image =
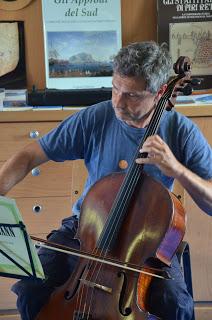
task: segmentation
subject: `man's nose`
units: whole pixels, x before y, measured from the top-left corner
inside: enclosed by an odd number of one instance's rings
[[[116,108],[123,109],[125,108],[125,103],[124,94],[120,92],[121,93],[118,93],[115,95],[114,104]]]

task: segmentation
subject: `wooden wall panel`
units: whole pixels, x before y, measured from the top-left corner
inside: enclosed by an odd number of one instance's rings
[[[157,31],[156,24],[156,0],[122,0],[122,38],[123,46],[131,42],[147,40],[156,40],[156,29]]]
[[[25,22],[25,46],[26,58],[27,80],[27,86],[29,90],[34,84],[38,88],[43,89],[45,86],[45,71],[44,56],[43,33],[41,0],[34,0],[26,7],[20,10],[14,11],[10,11],[0,10],[0,20],[19,20]],[[121,0],[122,14],[122,42],[124,46],[130,42],[145,40],[156,40],[156,0]]]

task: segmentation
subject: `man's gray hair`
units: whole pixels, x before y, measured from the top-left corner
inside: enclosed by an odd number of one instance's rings
[[[163,84],[167,83],[168,80],[171,74],[172,66],[172,62],[171,57],[168,51],[166,44],[159,45],[153,41],[149,41],[145,42],[138,42],[130,44],[127,46],[120,49],[118,53],[114,58],[113,63],[113,69],[114,73],[118,73],[122,76],[136,77],[145,79],[146,84],[146,89],[152,93],[156,93],[160,88]]]

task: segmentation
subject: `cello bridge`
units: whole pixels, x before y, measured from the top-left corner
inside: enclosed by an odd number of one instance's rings
[[[83,279],[80,279],[81,283],[87,286],[92,288],[96,288],[108,293],[112,293],[112,288],[107,287],[93,282]]]

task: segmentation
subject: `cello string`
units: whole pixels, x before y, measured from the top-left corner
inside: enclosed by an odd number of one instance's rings
[[[137,178],[136,176],[140,175],[140,170],[137,169],[135,172],[135,177],[132,176],[131,180],[138,180],[135,178]],[[93,294],[93,291],[90,297],[89,309],[90,311],[91,307],[91,302]],[[101,267],[101,264],[98,271],[96,274],[96,280],[98,277],[98,275],[100,271]],[[153,127],[152,131],[155,132],[158,125],[157,122],[155,126],[156,128]],[[102,252],[104,253],[104,256],[106,256],[106,254],[107,250],[103,250],[104,249],[103,247]],[[114,230],[114,225],[113,225],[112,224],[111,230]],[[125,194],[123,198],[122,198],[125,203],[127,202],[123,199],[125,199]],[[117,221],[116,223],[118,226],[119,221]],[[119,213],[119,209],[117,215],[120,216]],[[127,190],[126,193],[127,193],[131,190]],[[93,270],[93,275],[95,271],[96,270]],[[88,310],[88,316],[90,313]],[[160,109],[162,109],[162,113],[163,112],[163,108]],[[128,185],[131,186],[131,183]],[[167,102],[166,100],[165,105]],[[150,133],[148,136],[151,135]],[[96,266],[97,268],[97,263]],[[163,107],[163,103],[162,106]],[[114,224],[114,221],[113,223]],[[109,237],[109,234],[108,235]],[[92,279],[92,276],[91,277]]]
[[[132,181],[135,180],[136,180],[137,177],[140,172],[140,166],[138,165],[137,167],[136,165],[134,177],[132,174],[131,182],[130,180],[128,186],[131,186],[132,185]],[[158,128],[158,124],[160,120],[159,118],[158,123],[156,123],[155,128],[153,126],[152,131],[153,132],[148,132],[148,136],[153,134],[154,131],[155,133],[157,126]],[[167,99],[166,101],[162,101],[162,107],[157,109],[161,109],[162,110],[158,110],[162,113],[163,113],[166,102],[167,104]],[[130,191],[128,187],[125,192],[129,194],[131,190]],[[125,193],[122,198],[123,200],[124,198],[124,202],[126,202],[125,197]],[[114,230],[114,225],[112,225],[112,229]],[[123,207],[123,203],[121,203],[121,207]],[[119,211],[117,211],[117,215],[119,215]],[[138,157],[137,153],[135,158],[137,158]],[[139,146],[139,150],[141,147],[142,146]],[[168,96],[168,92],[166,95]],[[108,236],[109,238],[109,233]],[[134,161],[133,162],[134,164]]]
[[[138,151],[136,154],[136,155],[133,161],[132,160],[133,163],[133,167],[134,165],[134,160],[139,156],[137,154],[139,154],[139,150]],[[126,185],[131,185],[132,181],[130,181],[129,179],[129,184]],[[109,219],[106,223],[110,223]],[[149,134],[149,131],[148,134],[149,135],[151,135],[152,133]],[[141,146],[139,146],[139,149],[140,149]],[[133,175],[132,178],[131,180],[133,179]],[[145,141],[145,136],[144,139]],[[121,196],[123,199],[122,195]],[[156,125],[157,127],[157,124]],[[154,131],[154,128],[153,129]],[[128,193],[128,190],[127,191]],[[115,204],[116,206],[116,203]]]
[[[156,130],[158,126],[160,120],[160,116],[159,118],[157,117],[158,120],[155,125],[155,129],[153,126],[152,131],[155,132],[156,132]],[[165,103],[161,103],[162,106],[161,111],[161,116],[164,110],[165,104],[166,106],[167,101],[163,102]],[[135,176],[133,177],[132,175],[132,179],[137,180],[136,178],[138,177],[135,177],[139,175],[139,172],[138,168],[135,172]],[[106,253],[105,253],[107,250],[106,251],[102,250],[103,251],[104,251],[105,255],[106,257]],[[150,133],[148,133],[148,136],[152,134]],[[125,200],[125,198],[124,200],[125,196],[123,199],[124,199],[123,201],[127,202]],[[117,224],[120,222],[118,221],[115,223]],[[99,271],[96,276],[97,279],[98,275]],[[100,267],[99,270],[100,272]],[[91,302],[90,305],[91,307]],[[130,183],[129,185],[131,185]]]
[[[131,187],[133,179],[134,181],[136,177],[135,175],[135,178],[132,174],[129,180],[129,183],[126,183],[128,184],[126,185]],[[140,171],[140,165],[137,165],[134,171],[134,172],[136,176],[138,172],[136,171]],[[123,198],[125,198],[125,194],[122,195],[121,194],[121,198],[125,201],[122,202],[126,202],[127,201]],[[129,195],[129,188],[126,188],[126,189],[125,193],[128,193]],[[120,200],[118,198],[117,202],[115,199],[116,204],[115,202],[115,206],[116,206],[118,201]],[[110,223],[109,218],[106,223],[107,224],[109,224]],[[139,151],[136,154],[135,159],[139,156],[137,155],[139,152]],[[123,207],[123,203],[121,203],[121,207]],[[138,149],[140,149],[141,146],[140,145]],[[134,159],[133,161],[133,167],[134,165]],[[112,228],[114,228],[114,225],[112,225]],[[117,214],[119,215],[119,212],[117,211],[118,213]],[[149,136],[151,134],[150,132]],[[109,215],[112,216],[112,215],[113,214]],[[157,124],[156,125],[157,127]],[[154,131],[154,128],[153,129]],[[112,209],[113,211],[113,208]]]
[[[159,125],[156,123],[156,128]],[[165,101],[165,105],[167,103],[167,101]],[[118,220],[116,224],[118,224]],[[106,256],[106,253],[105,253],[105,256]],[[102,251],[104,251],[103,249]],[[163,110],[162,111],[163,112]],[[158,122],[159,123],[159,121]],[[136,175],[135,176],[136,177]],[[153,130],[154,131],[154,130]],[[135,172],[136,172],[136,171]],[[105,251],[106,252],[106,251]]]
[[[162,114],[159,117],[156,113],[155,119],[157,120],[155,126],[153,126],[152,131],[148,132],[148,136],[152,135],[156,130],[158,126],[167,101],[167,100],[163,102],[163,100],[158,101],[160,102],[161,101],[161,108],[160,105],[156,108],[158,109],[162,109],[158,112]],[[120,208],[122,207],[122,211],[124,206],[120,206],[120,204],[116,214],[116,219],[114,220],[113,218],[112,226],[110,226],[110,230],[112,230],[112,235],[115,231],[114,224],[115,222],[116,226],[119,224],[120,216]],[[141,170],[140,169],[137,165],[135,168],[134,176],[133,174],[131,178],[130,176],[131,182],[130,184],[129,182],[129,186],[133,186],[132,182],[137,180]],[[126,205],[127,203],[128,196],[132,191],[133,188],[128,188],[125,190],[125,194],[122,198],[122,203],[123,201]],[[104,257],[105,259],[108,249],[107,247],[105,251],[104,245],[101,251],[104,255]],[[97,279],[102,266],[100,263],[99,270],[96,274],[96,279]],[[97,262],[96,265],[93,271],[93,275],[90,276],[91,279],[95,272],[95,268],[97,268]],[[93,295],[92,293],[89,305],[89,309],[90,311],[91,304],[91,300]],[[108,234],[108,238],[111,233],[111,231]],[[140,149],[141,145],[140,147],[139,145],[139,151]],[[89,314],[91,312],[88,312],[88,316]],[[137,158],[137,154],[136,152],[136,156]],[[118,216],[118,220],[117,218]]]
[[[90,306],[91,308],[92,295],[90,298]],[[88,313],[89,315],[90,313],[90,311]],[[89,307],[89,310],[90,310],[90,309]],[[157,126],[157,125],[156,124],[156,126]]]
[[[141,143],[140,145],[132,162],[132,166],[134,166],[135,159],[137,158],[139,153],[139,149],[141,148]],[[152,135],[152,132],[146,132],[146,134],[147,136]],[[161,110],[162,108],[162,113],[164,110],[163,111],[164,107],[164,104],[168,102],[166,100],[165,103],[163,103]],[[129,184],[126,185],[131,185],[132,181],[130,181],[129,180]],[[145,135],[143,141],[147,140],[146,139],[146,136]],[[106,224],[110,223],[109,218],[107,222],[106,223]],[[154,126],[152,131],[154,132],[155,130]],[[158,123],[156,123],[156,128],[158,125]],[[156,108],[159,110],[160,112],[160,108]],[[158,118],[158,115],[155,116]],[[130,167],[129,172],[131,169]],[[133,175],[132,178],[131,180],[133,179]],[[119,201],[114,200],[117,202]],[[169,93],[165,94],[168,95],[168,94]],[[121,196],[123,199],[122,195]],[[116,207],[116,202],[115,205]],[[140,168],[139,169],[140,171]],[[124,182],[123,183],[124,185]],[[127,191],[128,193],[128,190]]]
[[[156,121],[155,128],[153,125],[152,132],[156,132],[156,130],[160,121],[161,116],[164,110],[165,106],[167,102],[167,101],[162,102],[164,103],[161,103],[162,107],[158,106],[159,109],[161,109],[161,111],[159,110],[161,113],[161,114],[158,118],[158,114],[157,116],[156,114],[158,121]],[[132,180],[131,182],[134,180],[137,180],[139,175],[140,175],[140,171],[138,167],[136,165],[134,177],[132,174],[131,180]],[[126,196],[125,194],[122,201],[123,202],[127,203],[126,202],[125,198],[130,192],[129,188],[126,189],[129,189],[125,191]],[[104,257],[105,259],[108,248],[105,251],[103,246],[102,251],[104,253]],[[90,300],[89,307],[89,311],[91,307],[91,302],[93,294],[92,293]],[[98,275],[100,271],[101,267],[101,265],[100,264],[99,270],[96,275],[96,280],[98,277]],[[113,223],[111,227],[111,230],[114,230],[114,221],[113,219]],[[117,216],[120,217],[119,210],[117,210]],[[120,219],[118,218],[117,222],[116,220],[116,225],[118,225]],[[149,131],[147,136],[153,135]],[[133,185],[132,184],[130,182],[129,186]],[[95,271],[96,270],[93,270],[93,275]],[[88,312],[88,317],[90,313],[91,312]],[[139,151],[140,149],[141,145],[140,147],[139,145]],[[121,208],[121,206],[118,207]],[[137,153],[136,156],[137,158]],[[109,238],[109,233],[108,236]],[[97,268],[97,263],[96,266]],[[92,274],[91,277],[92,279]]]

